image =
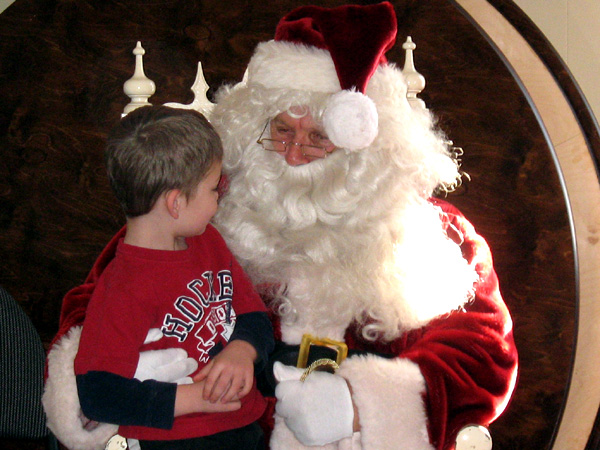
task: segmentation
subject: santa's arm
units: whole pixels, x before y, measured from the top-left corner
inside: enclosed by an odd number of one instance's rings
[[[463,240],[461,248],[465,257],[476,269],[480,276],[474,300],[460,310],[433,321],[425,328],[411,332],[391,344],[387,349],[399,357],[387,359],[376,356],[350,358],[342,364],[339,374],[347,380],[351,387],[360,422],[363,449],[396,449],[398,442],[410,449],[452,449],[458,431],[467,424],[489,425],[504,409],[513,391],[517,370],[517,353],[514,345],[510,315],[501,297],[488,246],[459,212],[444,204],[451,229],[459,232]]]

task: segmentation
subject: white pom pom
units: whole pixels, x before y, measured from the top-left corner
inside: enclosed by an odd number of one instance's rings
[[[489,431],[484,427],[480,425],[469,425],[462,428],[459,432],[456,439],[456,450],[492,450],[492,440]]]
[[[368,97],[362,93],[344,90],[331,96],[323,116],[323,123],[329,139],[338,147],[354,151],[362,149],[370,145],[378,134],[378,115],[374,102]]]

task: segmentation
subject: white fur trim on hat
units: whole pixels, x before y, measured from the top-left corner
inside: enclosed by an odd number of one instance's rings
[[[352,151],[362,149],[370,145],[378,134],[378,114],[374,102],[364,94],[355,91],[343,90],[331,96],[323,115],[323,125],[330,140],[338,147],[347,149]]]
[[[258,44],[247,68],[248,75],[247,85],[257,83],[267,88],[332,93],[340,91],[341,87],[333,61],[329,52],[315,47],[280,41],[270,41]]]

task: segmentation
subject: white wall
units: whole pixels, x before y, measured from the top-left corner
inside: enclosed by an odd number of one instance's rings
[[[585,96],[597,119],[600,120],[600,1],[596,0],[513,0],[517,5],[527,14],[550,41],[568,67]]]
[[[0,0],[0,12],[4,11],[10,4],[12,4],[14,0]]]
[[[517,5],[527,14],[550,41],[569,68],[584,94],[597,119],[600,119],[600,0],[513,0]],[[0,12],[4,11],[15,0],[0,0]],[[319,0],[311,0],[316,4]]]

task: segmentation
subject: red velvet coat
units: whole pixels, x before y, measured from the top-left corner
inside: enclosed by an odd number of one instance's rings
[[[349,348],[398,355],[390,360],[374,356],[349,358],[342,364],[338,373],[348,380],[353,390],[353,399],[358,408],[361,426],[360,445],[365,450],[399,449],[403,448],[448,450],[453,448],[457,432],[467,424],[480,424],[486,426],[497,418],[506,407],[515,385],[518,365],[517,354],[512,335],[512,322],[507,308],[501,296],[488,245],[459,211],[448,203],[438,200],[431,200],[443,210],[443,219],[448,235],[460,244],[464,258],[475,267],[479,275],[474,299],[459,310],[450,312],[433,320],[423,328],[406,333],[390,343],[368,342],[361,338],[359,330],[352,328],[347,331],[345,338]],[[53,349],[68,331],[83,322],[86,306],[97,278],[113,255],[118,238],[124,233],[122,229],[111,241],[97,260],[85,283],[69,292],[65,297],[61,314],[59,331],[53,343]],[[278,448],[290,448],[292,438],[275,436]],[[280,339],[278,319],[274,317],[275,337]],[[272,416],[266,415],[264,422],[268,428],[273,425]],[[51,428],[59,419],[48,415]],[[267,413],[272,414],[275,402],[272,398]],[[49,379],[54,378],[53,371],[50,366]],[[61,440],[60,432],[54,431]],[[53,350],[48,358],[50,364]]]

